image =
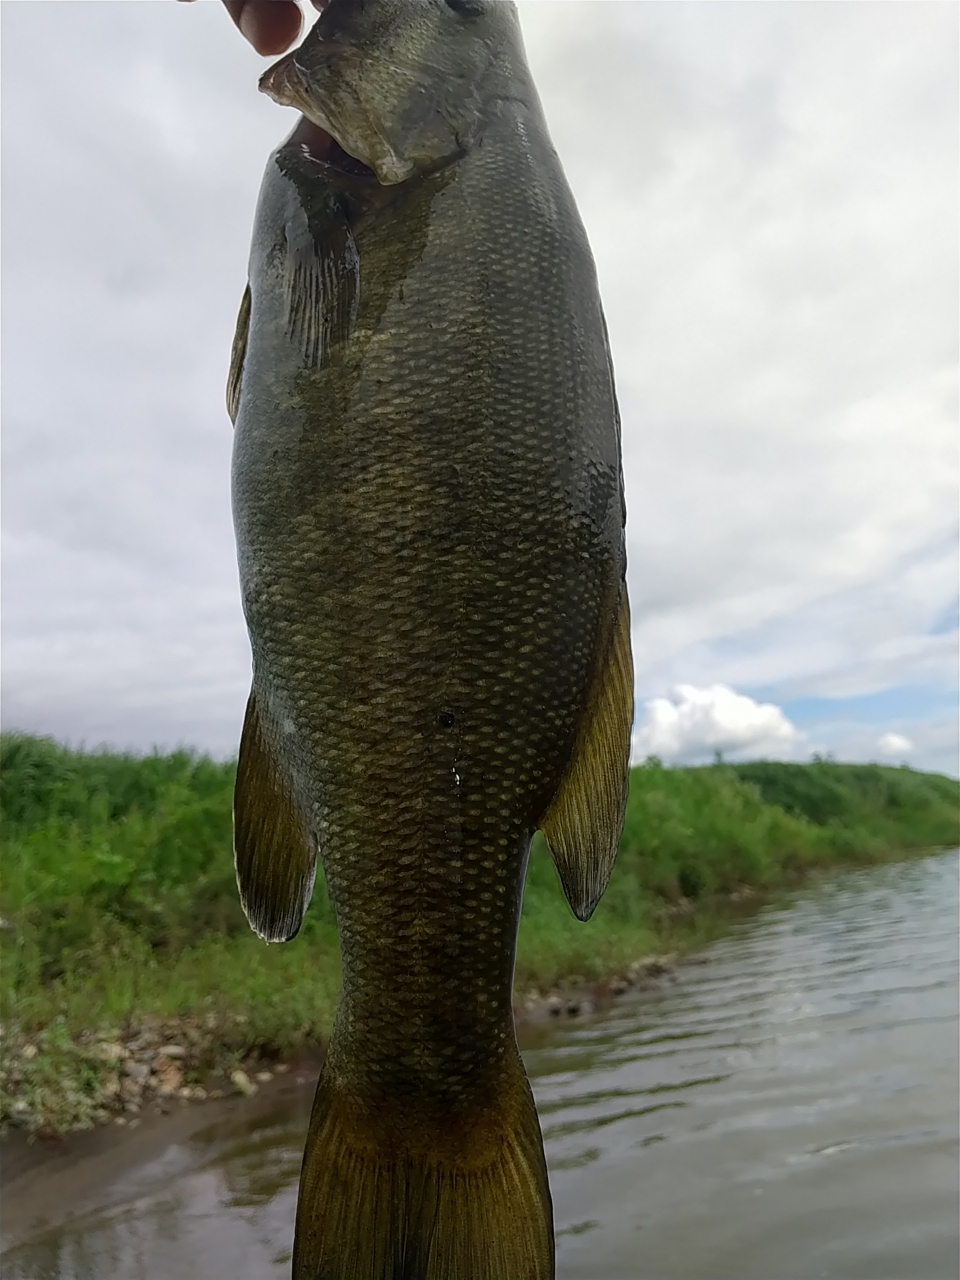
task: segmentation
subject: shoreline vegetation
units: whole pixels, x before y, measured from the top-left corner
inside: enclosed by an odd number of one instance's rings
[[[146,756],[74,751],[49,740],[11,732],[0,739],[0,805],[4,849],[0,912],[0,1018],[0,1122],[36,1134],[56,1135],[110,1121],[134,1124],[145,1111],[232,1092],[251,1093],[297,1055],[324,1043],[340,986],[336,926],[321,874],[299,937],[283,946],[267,946],[250,932],[238,901],[231,854],[231,799],[235,766],[186,752]],[[760,762],[668,769],[652,758],[633,770],[624,833],[611,883],[592,920],[582,925],[569,911],[542,841],[535,841],[523,899],[514,1003],[520,1019],[574,1014],[666,973],[673,958],[704,946],[745,903],[830,868],[884,861],[960,843],[960,783],[946,776],[877,765]]]

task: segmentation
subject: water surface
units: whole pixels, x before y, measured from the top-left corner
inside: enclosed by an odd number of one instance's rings
[[[653,992],[628,997],[592,1017],[530,1029],[523,1049],[540,1110],[555,1202],[559,1280],[715,1280],[809,1280],[813,1277],[861,1277],[865,1280],[954,1280],[958,1273],[958,1075],[957,854],[834,875],[764,908]],[[11,1280],[267,1280],[288,1276],[297,1177],[312,1091],[308,1077],[292,1075],[252,1104],[236,1101],[190,1109],[190,1115],[145,1126],[135,1139],[96,1136],[13,1180],[6,1196],[4,1276]]]
[[[527,1055],[545,1128],[559,1229],[559,1272],[564,1277],[715,1277],[804,1280],[813,1277],[957,1277],[958,1269],[957,859],[956,854],[838,875],[739,926],[656,997],[567,1030]]]

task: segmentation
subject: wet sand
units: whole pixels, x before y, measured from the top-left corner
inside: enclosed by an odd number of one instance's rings
[[[252,1099],[238,1095],[197,1104],[176,1100],[167,1114],[145,1114],[122,1125],[112,1124],[58,1138],[39,1138],[32,1142],[22,1133],[14,1131],[0,1144],[0,1247],[4,1252],[57,1226],[95,1216],[161,1187],[202,1162],[213,1161],[247,1129],[254,1134],[276,1114],[292,1115],[306,1127],[323,1053],[315,1051],[292,1061],[288,1072],[263,1085]]]

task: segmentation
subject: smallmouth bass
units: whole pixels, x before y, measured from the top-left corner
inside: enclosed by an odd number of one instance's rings
[[[226,396],[235,427],[233,498],[243,603],[253,651],[253,682],[241,742],[233,816],[239,892],[252,927],[268,941],[293,937],[311,896],[318,853],[337,917],[344,973],[340,1002],[316,1096],[302,1169],[293,1265],[296,1280],[544,1280],[554,1274],[552,1211],[538,1120],[514,1036],[511,988],[524,876],[533,832],[543,830],[571,908],[586,920],[608,881],[622,827],[633,704],[618,411],[592,256],[526,64],[515,6],[502,0],[332,0],[301,47],[266,72],[260,87],[303,117],[266,166]]]

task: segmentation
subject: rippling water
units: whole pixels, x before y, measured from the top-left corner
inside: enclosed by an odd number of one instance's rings
[[[616,1010],[565,1032],[527,1055],[544,1125],[557,1215],[559,1271],[563,1277],[797,1277],[955,1277],[958,1273],[957,1206],[957,857],[952,855],[836,876],[783,906],[767,909],[706,952],[701,965],[682,968],[677,984],[641,1006]]]
[[[563,1280],[650,1280],[654,1277],[808,1280],[820,1276],[896,1280],[954,1280],[958,1273],[958,1093],[957,854],[839,874],[761,911],[676,974],[676,981],[584,1020],[551,1025],[528,1035],[524,1054],[537,1096],[551,1172],[558,1232],[558,1276]],[[287,1276],[298,1170],[311,1092],[293,1085],[254,1115],[237,1103],[220,1109],[216,1123],[171,1140],[131,1169],[127,1155],[80,1157],[49,1181],[49,1206],[4,1259],[8,1280],[251,1280]],[[44,1199],[41,1169],[20,1201],[35,1213]],[[71,1194],[80,1210],[64,1222]]]

